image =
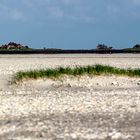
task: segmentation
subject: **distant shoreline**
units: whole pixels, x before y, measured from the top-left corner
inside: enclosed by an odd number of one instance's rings
[[[140,49],[136,50],[137,49],[126,50],[128,49],[121,49],[115,50],[117,49],[109,50],[95,50],[97,49],[91,50],[49,50],[45,49],[47,50],[41,49],[35,49],[31,50],[0,50],[0,54],[108,54],[123,53],[140,53]]]

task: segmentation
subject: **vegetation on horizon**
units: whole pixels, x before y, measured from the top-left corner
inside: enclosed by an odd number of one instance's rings
[[[10,43],[0,46],[0,50],[10,51],[13,50],[11,51],[22,50],[30,50],[33,48],[30,48],[27,46],[22,45],[18,43],[12,42],[8,42]]]
[[[136,76],[140,76],[140,69],[129,69],[131,68],[126,69],[118,68],[110,66],[101,65],[97,64],[98,65],[88,66],[76,66],[75,68],[65,67],[67,68],[59,67],[55,69],[46,69],[37,70],[25,71],[21,71],[17,73],[16,74],[13,78],[13,82],[16,83],[25,79],[31,79],[48,78],[59,78],[60,76],[67,75],[80,76],[85,74],[92,75],[100,75],[104,74],[106,75],[110,74],[119,75],[131,76],[132,77]]]
[[[116,52],[124,53],[135,52],[139,53],[140,51],[140,44],[137,44],[135,45],[131,48],[115,49],[114,47],[103,44],[99,44],[95,47],[97,48],[91,49],[82,49],[74,50],[68,49],[68,50],[57,48],[46,48],[44,47],[43,49],[39,48],[41,49],[30,48],[29,46],[25,46],[18,43],[12,42],[7,43],[9,44],[2,45],[0,46],[0,50],[1,54],[4,50],[5,53],[7,51],[9,53],[13,53],[15,52],[13,51],[18,52],[19,50],[20,54],[23,50],[23,53],[26,53],[26,51],[32,53],[43,53],[41,52],[51,53],[77,53],[75,52],[80,53],[87,53],[87,52],[91,53],[95,52],[93,53],[118,53]]]

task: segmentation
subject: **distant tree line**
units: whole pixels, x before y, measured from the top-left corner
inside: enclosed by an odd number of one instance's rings
[[[97,50],[112,50],[114,48],[112,46],[108,46],[104,44],[98,44],[96,47]],[[124,48],[127,49],[140,49],[140,44],[137,44],[135,45],[131,48]]]
[[[114,49],[112,46],[108,46],[104,44],[98,44],[95,49],[86,50],[80,49],[82,50],[67,50],[56,48],[50,48],[36,49],[30,48],[30,47],[19,44],[18,43],[10,42],[10,43],[0,46],[0,54],[61,54],[66,53],[64,54],[73,53],[140,53],[140,44],[137,44],[135,45],[131,48],[118,49]]]

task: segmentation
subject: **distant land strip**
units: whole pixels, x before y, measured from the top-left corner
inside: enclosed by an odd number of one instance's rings
[[[128,49],[120,49],[104,50],[99,50],[95,49],[91,50],[49,50],[45,49],[47,50],[43,49],[32,49],[30,50],[0,50],[0,54],[105,54],[120,53],[140,53],[140,49],[134,49],[128,50],[130,49],[126,50]]]

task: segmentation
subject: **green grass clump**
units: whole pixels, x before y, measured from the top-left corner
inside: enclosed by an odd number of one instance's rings
[[[93,75],[97,75],[106,74],[104,75],[111,74],[118,75],[135,76],[140,76],[140,69],[123,69],[109,66],[99,65],[94,65],[92,66],[78,66],[74,68],[67,67],[65,68],[61,67],[54,69],[48,69],[34,70],[23,72],[21,71],[17,73],[14,77],[14,82],[22,81],[24,79],[30,79],[47,78],[58,78],[63,75],[70,75],[77,76],[86,74]]]

